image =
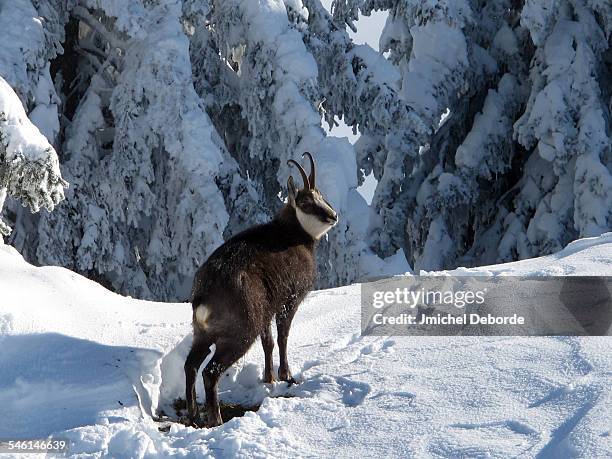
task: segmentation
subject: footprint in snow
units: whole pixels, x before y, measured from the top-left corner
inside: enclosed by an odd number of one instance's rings
[[[342,389],[342,402],[349,407],[355,407],[363,403],[364,400],[371,390],[370,384],[355,381],[342,377],[337,377],[336,381]]]

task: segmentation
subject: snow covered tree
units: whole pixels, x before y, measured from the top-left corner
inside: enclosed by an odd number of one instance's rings
[[[610,78],[610,70],[602,66],[602,55],[610,49],[612,6],[595,2],[595,10],[588,7],[587,2],[576,0],[546,5],[528,0],[522,12],[521,23],[528,29],[536,48],[531,71],[532,88],[525,112],[515,125],[515,132],[520,144],[545,161],[533,158],[534,170],[526,169],[525,183],[515,201],[516,211],[507,217],[501,259],[522,258],[558,250],[574,238],[598,235],[612,228],[612,142],[610,122],[610,108],[601,95],[605,89],[604,77]]]
[[[577,1],[521,2],[338,0],[333,2],[333,20],[327,20],[337,52],[347,61],[337,67],[339,75],[367,73],[364,61],[350,69],[348,57],[353,49],[343,29],[345,25],[354,29],[359,13],[368,15],[375,10],[388,10],[389,16],[380,40],[380,51],[388,53],[388,60],[401,73],[394,99],[403,102],[419,119],[426,135],[415,136],[413,126],[402,121],[399,131],[407,133],[400,142],[396,133],[376,130],[361,117],[346,117],[347,97],[339,104],[327,103],[328,117],[341,116],[362,133],[357,148],[360,168],[367,172],[372,168],[378,181],[370,222],[370,245],[383,256],[402,246],[416,270],[448,268],[462,264],[472,265],[550,253],[576,237],[597,234],[611,229],[610,159],[610,115],[606,100],[609,96],[610,69],[605,65],[605,53],[610,53],[610,3]],[[335,85],[332,77],[329,93],[343,94],[345,84]]]
[[[194,270],[225,238],[252,224],[267,220],[280,208],[289,169],[285,162],[310,149],[321,171],[319,185],[343,216],[341,228],[323,242],[320,285],[327,286],[350,282],[360,275],[380,274],[386,265],[366,246],[363,219],[368,207],[356,190],[358,174],[353,147],[343,139],[327,138],[320,124],[318,68],[283,2],[270,0],[261,3],[168,0],[120,3],[104,0],[64,2],[46,1],[34,2],[23,1],[18,15],[12,13],[12,27],[22,27],[29,22],[37,23],[40,37],[30,46],[36,49],[36,67],[26,60],[24,67],[43,75],[50,91],[44,102],[55,110],[38,111],[39,96],[32,94],[29,115],[58,147],[64,173],[71,183],[67,202],[54,213],[36,217],[17,212],[13,243],[28,258],[43,264],[57,264],[75,269],[120,292],[147,298],[186,299]],[[6,53],[15,61],[17,54]]]
[[[290,171],[286,163],[288,159],[298,157],[304,151],[312,151],[320,171],[318,185],[342,216],[340,228],[331,233],[320,249],[320,285],[327,286],[350,282],[361,275],[381,271],[380,262],[364,242],[362,217],[368,206],[357,192],[357,170],[353,149],[346,141],[325,136],[317,109],[322,99],[320,94],[317,64],[305,46],[298,25],[289,21],[297,21],[306,10],[297,2],[266,1],[257,3],[225,1],[211,3],[209,28],[205,30],[196,29],[195,35],[200,55],[205,55],[210,46],[225,59],[228,65],[221,69],[210,70],[209,61],[205,59],[197,61],[196,74],[202,75],[210,87],[215,85],[218,96],[212,100],[212,117],[221,128],[231,153],[244,171],[258,183],[263,207],[270,216],[280,207],[279,190],[283,188]],[[220,74],[234,73],[222,79],[226,84],[219,83]]]
[[[29,120],[17,95],[4,79],[0,76],[0,212],[8,194],[29,208],[33,212],[37,212],[42,206],[50,211],[64,198],[64,189],[68,184],[61,176],[56,152],[47,140]],[[8,236],[11,230],[7,223],[0,219],[0,243],[3,236]]]
[[[49,61],[61,51],[61,42],[63,35],[63,15],[66,9],[58,3],[51,8],[52,1],[42,0],[36,3],[42,14],[48,13],[54,16],[58,27],[47,27],[47,22],[42,22],[33,4],[28,0],[19,0],[0,7],[0,30],[3,37],[0,53],[0,212],[5,204],[17,212],[23,212],[18,203],[28,207],[29,211],[36,212],[42,207],[51,210],[63,199],[63,189],[68,185],[61,177],[57,155],[53,147],[59,128],[57,105],[59,101],[51,79]],[[0,218],[0,234],[6,236],[10,233],[10,226]],[[6,196],[17,199],[12,203]]]
[[[52,213],[30,214],[7,198],[4,217],[15,227],[9,239],[30,261],[70,267],[122,293],[148,298],[186,299],[194,269],[225,239],[250,225],[270,219],[283,203],[289,160],[310,150],[320,169],[318,184],[340,214],[340,223],[320,245],[319,287],[341,285],[368,276],[408,271],[407,260],[417,270],[489,263],[550,253],[576,237],[594,235],[612,229],[611,127],[612,91],[612,5],[604,0],[334,0],[329,12],[319,0],[141,0],[120,3],[113,0],[18,0],[0,7],[0,74],[7,83],[2,95],[25,112],[11,111],[12,120],[20,118],[31,153],[19,166],[5,141],[0,175],[0,201],[8,193],[36,207],[58,203],[64,186],[53,150],[57,150],[64,177],[71,183],[66,201]],[[389,15],[377,49],[354,43],[347,29],[357,30],[360,16],[383,10]],[[332,130],[339,118],[361,135],[355,144],[326,134],[321,125],[323,119]],[[369,207],[356,189],[371,172],[378,182]],[[9,187],[8,170],[12,179],[31,177]]]
[[[451,162],[456,148],[466,130],[465,118],[472,117],[470,100],[479,97],[496,70],[495,61],[479,43],[483,41],[475,24],[478,16],[468,2],[334,1],[333,20],[326,21],[336,37],[338,24],[353,24],[357,17],[357,6],[366,15],[377,9],[389,10],[389,17],[380,41],[380,50],[390,53],[384,66],[380,63],[381,55],[366,46],[346,46],[344,70],[340,75],[348,74],[358,81],[348,90],[359,95],[349,116],[337,106],[346,107],[347,103],[327,104],[331,116],[344,116],[344,121],[359,129],[361,137],[356,145],[360,166],[366,174],[372,169],[378,182],[374,198],[369,233],[369,243],[381,256],[387,256],[402,247],[413,261],[418,259],[429,234],[428,226],[440,212],[439,207],[447,202],[446,197],[437,192],[427,198],[432,202],[426,204],[422,185],[427,185],[443,171],[437,165]],[[331,77],[329,94],[338,94],[338,86]],[[363,96],[373,96],[375,110],[369,111],[372,103]],[[372,114],[376,117],[374,122],[367,118]],[[417,205],[417,195],[422,198]]]
[[[59,212],[44,216],[39,225],[37,259],[69,266],[111,285],[116,290],[147,298],[187,298],[194,269],[222,240],[222,235],[229,219],[221,192],[215,182],[224,158],[224,149],[193,87],[188,41],[182,30],[181,5],[177,2],[160,2],[156,5],[134,4],[115,10],[112,2],[96,2],[96,15],[80,6],[72,12],[82,22],[74,46],[85,50],[91,76],[71,123],[67,128],[64,149],[66,174],[75,184],[67,204]]]
[[[400,184],[404,168],[408,168],[413,158],[405,151],[417,151],[419,144],[427,138],[427,128],[415,111],[399,97],[401,73],[379,53],[366,45],[354,45],[346,32],[336,24],[340,19],[349,24],[354,18],[338,18],[339,12],[333,17],[326,11],[318,0],[305,0],[308,15],[301,20],[309,26],[303,28],[304,40],[316,59],[320,70],[319,78],[323,99],[322,105],[328,124],[333,127],[335,117],[343,118],[345,123],[359,129],[362,135],[355,147],[360,168],[359,180],[372,171],[379,183],[375,197],[375,212],[371,217],[370,241],[372,248],[384,257],[394,255],[403,245],[404,234],[401,223],[405,218],[400,207],[395,205],[400,199]],[[354,12],[351,7],[340,10],[344,12]]]

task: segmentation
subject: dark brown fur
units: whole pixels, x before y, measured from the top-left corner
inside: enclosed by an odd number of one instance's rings
[[[337,221],[337,216],[333,210],[331,215],[313,207],[312,200],[313,193],[318,193],[316,189],[296,191],[290,179],[290,201],[271,222],[247,230],[231,238],[216,250],[198,271],[195,276],[192,302],[193,312],[194,342],[185,363],[187,408],[191,422],[197,423],[198,419],[195,389],[195,381],[199,367],[210,352],[209,348],[214,343],[216,347],[214,355],[204,368],[203,375],[206,397],[207,426],[213,426],[221,423],[217,393],[218,380],[225,370],[246,353],[257,337],[261,337],[265,355],[264,383],[274,382],[272,355],[274,345],[271,328],[271,320],[276,317],[280,362],[278,376],[282,380],[294,383],[287,360],[287,342],[290,326],[298,306],[312,288],[316,273],[314,252],[316,242],[301,226],[296,216],[295,203],[310,214],[318,214],[321,221]],[[196,319],[196,308],[205,304],[209,314],[204,326]]]
[[[215,344],[215,351],[203,369],[203,377],[206,394],[206,413],[208,426],[220,425],[221,421],[216,385],[224,371],[246,353],[257,337],[261,337],[265,356],[264,383],[274,382],[272,351],[274,347],[271,328],[271,320],[276,317],[280,362],[278,375],[281,380],[294,383],[287,360],[287,343],[290,326],[298,306],[313,286],[315,275],[314,241],[337,222],[337,215],[315,187],[315,163],[310,153],[305,153],[311,164],[310,177],[297,162],[290,160],[299,170],[305,186],[298,193],[291,176],[288,180],[289,202],[271,222],[247,230],[231,238],[215,251],[196,273],[193,290],[193,344],[185,363],[187,409],[191,423],[198,424],[195,384],[198,369],[210,353],[211,346]],[[301,212],[299,219],[295,208]]]

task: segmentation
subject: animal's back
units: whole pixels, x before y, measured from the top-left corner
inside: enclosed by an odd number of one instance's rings
[[[314,281],[315,269],[312,244],[304,244],[304,240],[299,233],[293,237],[287,237],[287,229],[277,220],[245,230],[234,236],[213,252],[195,275],[193,306],[210,303],[213,298],[216,304],[212,308],[225,310],[239,308],[246,311],[248,319],[263,323],[270,320],[273,314],[280,312],[285,303],[292,301],[301,301],[311,288]]]

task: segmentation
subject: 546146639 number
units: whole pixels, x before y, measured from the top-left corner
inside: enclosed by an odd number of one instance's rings
[[[0,440],[0,454],[13,453],[54,453],[63,454],[68,452],[69,445],[69,441],[65,439],[53,438],[48,438],[44,439],[26,439]]]

